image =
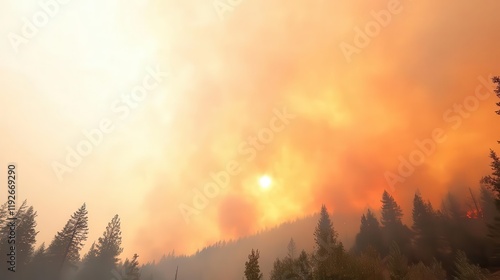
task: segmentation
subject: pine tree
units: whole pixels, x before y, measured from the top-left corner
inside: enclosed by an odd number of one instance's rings
[[[57,233],[52,242],[47,249],[47,255],[49,259],[49,262],[53,269],[59,270],[60,272],[66,267],[71,267],[76,268],[77,263],[80,261],[80,252],[87,238],[88,230],[88,212],[84,203],[77,211],[73,213],[63,229]]]
[[[26,271],[25,267],[27,266],[33,256],[34,250],[35,250],[36,236],[38,233],[36,230],[36,223],[35,219],[37,215],[32,206],[25,211],[20,214],[20,218],[18,222],[16,237],[17,264],[19,271]]]
[[[103,260],[113,265],[117,264],[119,260],[118,257],[124,249],[121,246],[121,225],[119,216],[115,215],[114,217],[108,225],[102,237],[99,238],[96,248],[99,253],[99,257]]]
[[[333,225],[325,205],[322,205],[320,216],[317,226],[314,233],[315,246],[314,261],[314,271],[315,279],[321,280],[335,278],[342,274],[342,270],[344,265],[344,251],[342,243],[337,240],[337,234],[333,227]]]
[[[481,179],[481,184],[485,185],[491,189],[496,195],[497,199],[500,199],[500,160],[495,151],[491,150],[490,151],[490,155],[491,161],[492,161],[490,165],[492,172],[492,174],[486,176]]]
[[[373,248],[380,254],[383,250],[383,241],[382,232],[378,221],[372,211],[368,209],[366,216],[363,214],[361,218],[360,232],[357,234],[355,242],[354,249],[356,253],[361,253],[369,248]]]
[[[127,278],[123,280],[140,280],[140,272],[139,268],[138,255],[134,253],[133,259],[129,261],[128,259],[125,260],[124,265],[125,277]]]
[[[387,193],[385,190],[382,197],[381,222],[382,226],[386,228],[392,227],[395,225],[402,225],[401,221],[403,214],[401,209],[392,196]]]
[[[380,252],[382,256],[388,255],[390,246],[394,241],[405,255],[410,252],[411,240],[412,235],[411,231],[407,226],[402,223],[402,218],[403,214],[401,208],[397,203],[394,198],[385,191],[383,192],[381,203],[382,201],[381,216],[381,229],[384,241],[384,249]]]
[[[442,227],[444,219],[442,213],[434,210],[430,202],[424,202],[420,194],[416,193],[414,197],[413,210],[412,215],[413,219],[414,245],[416,250],[417,258],[429,264],[433,257],[437,257],[440,259],[444,259],[445,255],[449,254],[450,250],[448,242],[445,237],[443,226]]]
[[[436,236],[433,231],[434,231],[434,210],[429,202],[425,203],[419,193],[416,193],[414,197],[412,214],[413,220],[413,230],[415,234],[414,239],[414,244],[416,248],[419,253],[420,260],[429,261],[433,257],[434,253],[434,246],[433,246]]]
[[[245,263],[245,276],[247,280],[259,280],[263,279],[263,274],[261,273],[259,264],[258,260],[260,256],[259,250],[256,250],[256,252],[253,248],[251,253],[248,257],[249,260]]]
[[[278,257],[273,264],[273,268],[271,272],[271,276],[270,279],[273,280],[279,280],[291,278],[288,276],[292,273],[290,265],[288,263],[288,258],[283,259],[285,260],[280,260]]]
[[[88,279],[99,280],[108,280],[112,278],[113,271],[117,271],[117,267],[119,259],[118,256],[122,253],[123,249],[121,246],[121,225],[119,216],[116,214],[108,224],[103,234],[103,236],[98,239],[97,243],[93,243],[92,246],[86,256],[84,257],[83,266],[77,278],[84,280]]]
[[[287,256],[282,260],[278,259],[274,262],[272,271],[271,272],[271,280],[281,280],[285,279],[290,280],[308,280],[312,279],[312,273],[311,264],[308,255],[303,249],[298,257],[299,258],[295,258],[296,246],[295,242],[292,237],[287,247],[288,251]]]
[[[481,179],[481,183],[490,189],[496,196],[495,200],[496,212],[493,220],[489,222],[488,227],[488,236],[492,243],[490,247],[490,260],[491,264],[496,266],[500,265],[500,160],[496,154],[492,149],[490,152],[490,157],[492,161],[490,165],[491,166],[492,174],[484,177]]]
[[[307,254],[304,250],[302,250],[297,260],[296,259],[295,267],[300,280],[312,280],[313,278],[311,262],[308,255]]]
[[[490,150],[490,154],[491,162],[490,166],[493,174],[483,177],[480,182],[494,193],[496,197],[495,199],[496,213],[493,221],[489,221],[488,228],[488,236],[492,243],[490,257],[490,261],[492,265],[499,266],[500,264],[500,160],[496,153],[492,150]],[[498,85],[495,91],[497,97],[500,98],[500,77],[495,77],[491,80]],[[496,114],[500,115],[500,110],[496,110]],[[500,107],[500,101],[495,104]]]

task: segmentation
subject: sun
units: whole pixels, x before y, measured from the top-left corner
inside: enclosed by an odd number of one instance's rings
[[[258,182],[260,186],[261,189],[266,190],[270,188],[272,184],[272,180],[271,177],[267,175],[264,175],[260,177]]]

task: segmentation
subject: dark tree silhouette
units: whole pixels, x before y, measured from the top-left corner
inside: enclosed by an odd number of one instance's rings
[[[438,243],[438,236],[436,228],[436,214],[430,202],[424,202],[420,194],[418,192],[414,197],[412,215],[413,219],[414,243],[418,259],[429,263],[437,251]]]
[[[125,261],[123,265],[124,269],[124,273],[126,278],[126,280],[140,280],[140,272],[138,259],[138,255],[136,254],[135,253],[131,260],[127,259]]]
[[[395,225],[399,225],[402,224],[401,220],[403,215],[402,211],[400,207],[396,202],[392,196],[386,191],[384,191],[382,196],[381,223],[383,227],[391,227]]]
[[[303,249],[298,257],[299,258],[295,258],[296,245],[292,237],[287,247],[288,249],[288,253],[286,257],[282,260],[278,259],[274,262],[272,271],[271,272],[271,280],[312,280],[312,268],[311,263],[309,257]]]
[[[87,238],[88,230],[88,212],[84,203],[77,211],[73,213],[63,229],[57,233],[52,242],[47,249],[47,253],[48,261],[52,269],[58,268],[60,274],[66,267],[70,267],[76,269],[77,265],[80,260],[80,252]]]
[[[108,224],[103,234],[103,236],[98,239],[97,243],[93,243],[91,248],[84,258],[83,266],[78,276],[79,279],[110,280],[114,274],[118,273],[118,256],[122,253],[123,249],[121,246],[121,227],[119,215],[115,215],[113,219]]]
[[[342,243],[337,240],[338,235],[334,228],[326,207],[325,205],[322,205],[319,220],[314,233],[315,247],[316,245],[314,256],[314,273],[315,279],[321,280],[339,277],[339,275],[343,275],[344,261],[344,249]]]
[[[368,209],[366,215],[364,213],[361,218],[360,232],[357,234],[354,247],[356,253],[360,253],[365,252],[368,248],[372,248],[376,250],[380,254],[383,250],[383,241],[382,232],[378,221],[372,211]]]
[[[258,260],[260,256],[259,250],[256,250],[252,249],[252,253],[248,256],[248,260],[245,264],[245,271],[244,273],[247,280],[259,280],[263,279],[263,275],[260,270],[259,262]]]
[[[26,268],[33,255],[35,249],[36,237],[38,233],[36,230],[36,223],[35,219],[37,215],[32,206],[31,206],[20,215],[19,223],[17,227],[16,240],[17,262],[18,266],[18,270],[22,273],[26,272]]]
[[[402,222],[403,213],[400,207],[392,196],[386,191],[383,192],[381,203],[382,201],[381,216],[381,230],[383,235],[384,241],[384,250],[380,253],[383,255],[387,255],[392,242],[395,242],[404,254],[408,254],[411,249],[411,241],[412,233],[410,229],[405,225]]]

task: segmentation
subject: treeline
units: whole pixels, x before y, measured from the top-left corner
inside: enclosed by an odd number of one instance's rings
[[[8,214],[7,204],[0,206],[0,225],[2,229],[0,236],[0,252],[1,260],[0,279],[31,280],[60,280],[64,279],[85,280],[140,280],[140,274],[137,254],[121,263],[118,256],[122,253],[120,219],[118,215],[114,216],[107,226],[103,234],[97,241],[93,243],[86,255],[81,258],[81,251],[87,239],[88,231],[88,213],[85,204],[73,213],[62,229],[56,233],[51,243],[47,247],[44,243],[35,249],[36,237],[38,233],[36,219],[37,213],[32,206],[28,206],[25,200],[15,214],[15,244],[9,236],[11,229],[11,218]],[[12,253],[11,246],[15,246],[15,263],[9,263]]]
[[[382,196],[382,204],[380,222],[371,210],[362,215],[360,229],[352,249],[348,253],[338,238],[325,205],[321,210],[321,216],[314,232],[315,250],[310,254],[304,251],[297,258],[290,248],[294,248],[293,239],[289,246],[289,254],[283,259],[276,259],[270,280],[287,279],[316,280],[339,279],[416,279],[439,280],[444,279],[475,280],[488,279],[491,272],[499,270],[500,266],[500,159],[492,149],[490,154],[492,174],[482,178],[480,201],[476,201],[471,190],[471,196],[474,201],[474,208],[464,210],[458,199],[450,194],[443,201],[441,209],[436,210],[430,202],[423,199],[420,193],[416,193],[413,200],[412,223],[411,229],[402,222],[403,211],[393,197],[385,191]],[[252,250],[245,265],[245,276],[247,280],[263,280],[258,261],[260,252]],[[496,77],[492,81],[497,84],[496,93],[500,99],[500,78]],[[500,115],[500,110],[495,112]]]
[[[490,272],[486,268],[496,271],[498,255],[494,245],[493,228],[486,226],[494,221],[495,212],[465,210],[451,194],[444,200],[442,209],[434,210],[430,202],[426,202],[419,193],[414,195],[412,217],[413,222],[411,229],[402,222],[403,211],[390,193],[384,192],[382,196],[382,204],[380,221],[371,209],[361,216],[360,230],[356,237],[355,245],[348,252],[338,237],[326,207],[322,206],[320,218],[314,231],[315,250],[311,253],[304,251],[296,252],[296,245],[292,238],[289,244],[287,257],[275,260],[270,280],[279,280],[372,279],[430,279],[488,279]],[[258,264],[260,252],[253,249],[245,266],[245,279],[252,280],[264,279]],[[483,187],[478,209],[495,209],[495,198],[490,190]]]
[[[490,273],[486,268],[497,270],[499,257],[498,243],[500,236],[497,224],[500,220],[495,205],[499,200],[489,188],[482,186],[481,191],[481,198],[476,208],[467,210],[462,207],[454,196],[449,195],[443,200],[442,209],[434,210],[430,202],[426,202],[419,193],[414,195],[412,217],[413,222],[411,229],[402,222],[403,211],[393,197],[385,191],[382,196],[381,216],[379,221],[373,211],[369,210],[362,215],[360,229],[353,247],[348,253],[344,248],[343,244],[339,241],[326,207],[322,207],[319,221],[314,232],[315,250],[310,254],[305,251],[297,253],[295,243],[292,238],[288,246],[288,255],[282,259],[276,259],[270,278],[272,280],[296,279],[305,280],[342,279],[465,279],[486,279]],[[258,263],[259,251],[252,251],[245,266],[245,277],[249,280],[258,280],[263,279]],[[500,163],[496,155],[492,154],[494,170],[493,175],[484,178],[483,182],[490,180],[500,183]]]

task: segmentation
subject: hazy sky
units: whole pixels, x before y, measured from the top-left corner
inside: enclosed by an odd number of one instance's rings
[[[468,187],[477,188],[480,177],[488,173],[488,148],[495,148],[500,135],[495,126],[499,120],[494,114],[496,98],[491,92],[489,74],[500,75],[498,0],[472,1],[462,0],[426,3],[415,1],[284,1],[238,0],[132,1],[28,1],[4,0],[0,2],[0,131],[0,163],[4,171],[8,162],[17,162],[19,171],[19,200],[28,199],[38,212],[38,242],[48,242],[78,207],[87,202],[90,224],[89,245],[100,236],[115,213],[122,218],[124,257],[137,252],[143,260],[150,260],[175,249],[179,253],[190,253],[217,240],[235,238],[317,211],[323,202],[333,211],[353,214],[353,224],[367,207],[379,208],[382,190],[390,190],[408,213],[412,197],[417,188],[437,206],[447,190],[467,194]],[[390,171],[397,175],[401,157],[408,159],[418,147],[415,142],[430,138],[436,129],[443,135],[422,164],[392,188],[384,176]],[[186,223],[179,206],[192,206],[206,185],[213,181],[211,174],[235,169],[228,185],[206,201],[207,205]],[[268,189],[259,187],[259,178],[266,174],[272,179]],[[71,153],[79,149],[87,155],[78,160]],[[102,139],[95,134],[96,129],[104,130]],[[86,143],[87,133],[96,140]],[[370,35],[359,35],[359,30],[367,30]]]

